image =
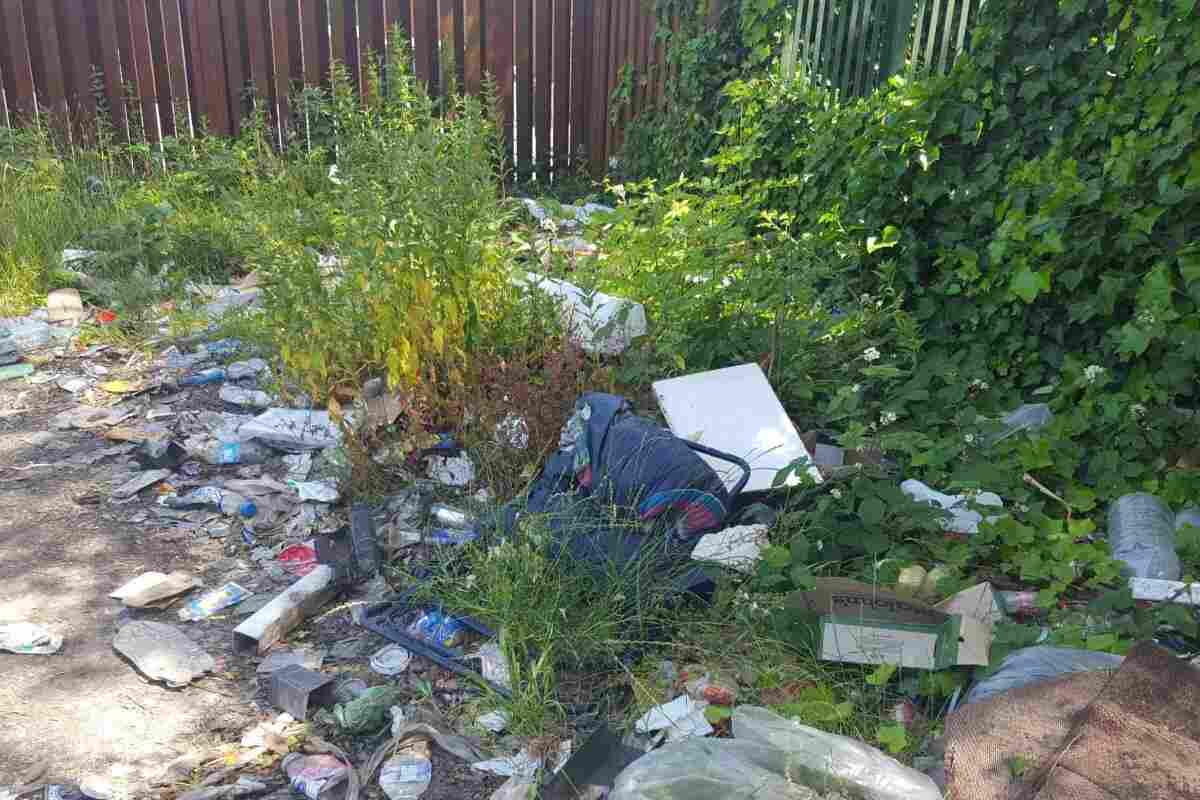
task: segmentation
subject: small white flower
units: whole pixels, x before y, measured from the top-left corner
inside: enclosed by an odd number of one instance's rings
[[[979,379],[973,379],[969,385],[969,389],[976,391],[983,391],[990,388],[990,384],[986,381]]]
[[[885,426],[895,422],[898,418],[898,416],[895,412],[889,411],[885,411],[881,414],[880,421],[880,425]]]
[[[975,440],[975,436],[971,432],[964,435],[964,439],[967,444],[972,444]]]
[[[862,356],[868,363],[873,362],[881,358],[881,353],[876,347],[872,346],[864,350]]]
[[[1084,371],[1085,377],[1089,384],[1094,383],[1106,370],[1101,366],[1092,364],[1086,367]]]
[[[626,198],[626,190],[623,184],[617,184],[612,187],[612,192],[623,202]]]
[[[824,551],[823,550],[823,540],[818,540],[816,544],[816,548],[818,552]]]
[[[344,185],[345,182],[339,177],[339,169],[337,163],[330,166],[328,173],[328,179],[333,183],[337,185]]]
[[[626,598],[624,594],[620,593],[614,595],[612,599],[615,602],[624,602]]]
[[[850,387],[851,393],[858,394],[861,390],[861,385],[856,383]]]
[[[1136,418],[1144,417],[1147,412],[1146,406],[1140,403],[1135,403],[1130,410],[1132,415]]]
[[[467,575],[464,579],[465,586],[468,588],[473,588],[476,584],[477,580],[477,576],[473,573]]]
[[[836,499],[841,499],[842,495],[841,489],[836,488],[832,488],[830,494]]]

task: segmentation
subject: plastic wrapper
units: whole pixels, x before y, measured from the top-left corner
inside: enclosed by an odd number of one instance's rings
[[[1180,580],[1181,566],[1175,547],[1175,518],[1169,507],[1154,495],[1142,492],[1121,496],[1108,509],[1108,539],[1113,558],[1124,563],[1127,567],[1121,571],[1128,576],[1166,580]]]
[[[1041,403],[1037,404],[1025,404],[1004,416],[1001,422],[1003,429],[992,438],[991,444],[997,443],[1020,433],[1039,429],[1049,424],[1053,419],[1053,414],[1048,404]]]
[[[988,699],[997,694],[1034,683],[1072,673],[1102,670],[1113,670],[1118,669],[1124,658],[1113,654],[1069,648],[1045,646],[1036,646],[1015,651],[1005,658],[996,672],[975,684],[968,692],[964,702],[968,704]]]
[[[742,705],[733,711],[732,728],[735,739],[761,746],[762,755],[755,762],[781,776],[789,776],[816,789],[844,786],[850,796],[859,795],[865,800],[941,800],[941,793],[929,777],[904,765],[875,748],[861,741],[811,728],[760,707]]]

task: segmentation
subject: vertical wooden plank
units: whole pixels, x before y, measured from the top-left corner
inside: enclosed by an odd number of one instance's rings
[[[436,13],[436,0],[411,0],[414,74],[418,80],[428,85],[431,93],[436,93],[432,84],[433,71],[431,66],[436,59],[436,32],[431,36],[429,24],[430,12]]]
[[[886,5],[886,14],[881,14],[882,19],[886,21],[882,34],[880,68],[876,80],[878,82],[900,72],[904,69],[908,36],[912,26],[913,8],[913,0],[894,0]],[[914,40],[914,52],[913,63],[917,61],[916,54],[917,46]]]
[[[175,128],[173,93],[166,52],[162,4],[161,0],[147,0],[146,5],[148,37],[152,68],[155,78],[156,89],[155,96],[160,126],[164,136],[175,136]]]
[[[548,151],[552,156],[555,172],[565,169],[569,153],[569,132],[571,108],[571,0],[552,0],[553,20],[553,40],[544,51],[550,54],[552,67],[551,86],[551,135]]]
[[[241,35],[243,27],[241,13],[241,0],[219,0],[220,6],[221,28],[224,54],[231,135],[237,136],[240,131],[242,121],[245,115],[245,94],[248,81],[248,68]]]
[[[94,128],[96,105],[91,85],[91,66],[94,62],[90,54],[86,17],[78,6],[78,0],[71,2],[57,1],[56,20],[60,38],[60,51],[65,57],[66,72],[65,77],[68,88],[68,107],[75,119],[74,129],[80,133],[90,133]]]
[[[358,33],[357,8],[356,0],[332,0],[330,7],[332,18],[332,58],[344,64],[352,85],[357,91],[361,86],[361,64],[360,45]]]
[[[593,175],[600,176],[607,167],[607,137],[608,89],[611,67],[610,54],[613,2],[603,2],[592,6],[593,57],[590,62],[591,84],[588,101],[589,123],[587,130],[589,160]]]
[[[539,179],[544,179],[549,166],[551,149],[552,88],[553,72],[553,0],[535,0],[533,7],[534,34],[533,57],[533,112],[534,123],[533,160],[538,170]]]
[[[271,34],[266,0],[243,0],[245,39],[249,69],[249,79],[253,86],[255,110],[271,108],[273,90],[271,76]]]
[[[862,43],[863,53],[858,70],[857,87],[858,96],[866,96],[872,90],[878,38],[875,34],[879,27],[878,16],[875,11],[875,0],[865,0],[865,6],[863,10],[862,31]]]
[[[437,38],[438,46],[437,50],[439,67],[448,66],[452,68],[451,75],[442,74],[439,95],[448,96],[450,92],[450,86],[460,64],[456,47],[455,20],[455,0],[438,0],[438,34]]]
[[[464,39],[463,58],[464,90],[470,94],[478,94],[481,86],[483,67],[482,13],[481,0],[464,0]]]
[[[947,0],[947,6],[943,17],[941,21],[942,28],[941,47],[938,63],[938,74],[945,74],[948,57],[948,53],[950,49],[955,6],[955,0]],[[962,0],[964,7],[967,0]],[[963,12],[965,13],[965,6]]]
[[[513,0],[487,0],[486,17],[484,21],[486,33],[485,54],[488,72],[496,83],[496,96],[502,129],[505,155],[508,160],[513,159],[514,131],[514,79],[513,75],[514,45],[514,11]]]
[[[910,66],[911,73],[916,74],[919,68],[919,59],[920,43],[922,42],[925,31],[925,22],[927,10],[927,0],[921,0],[917,5],[915,28],[913,37],[912,52],[912,60]]]
[[[362,47],[364,62],[368,52],[373,53],[378,62],[382,62],[386,54],[386,27],[385,0],[360,0],[359,16],[360,34],[363,43]]]
[[[328,70],[330,41],[325,33],[328,27],[327,0],[300,0],[301,47],[304,81],[307,86],[320,86],[327,77]]]
[[[23,10],[21,0],[0,0],[0,68],[3,72],[10,117],[19,118],[32,114],[35,110],[35,98],[34,81]]]
[[[291,88],[295,89],[302,85],[304,78],[302,31],[302,13],[299,0],[287,0],[285,13],[287,22],[289,66],[288,75]]]
[[[570,128],[564,143],[568,149],[564,152],[572,169],[578,169],[580,165],[587,167],[589,135],[591,122],[589,101],[592,89],[591,74],[596,55],[595,44],[592,27],[593,7],[591,0],[572,0],[571,32],[568,50],[570,57]]]
[[[233,131],[230,114],[229,81],[225,70],[220,7],[209,0],[184,0],[181,9],[187,22],[189,63],[192,67],[194,80],[192,97],[197,131],[205,129],[216,135],[231,135]]]
[[[612,96],[621,82],[628,62],[629,22],[630,0],[613,0],[615,5],[616,21],[613,25],[613,43],[610,58],[610,79],[608,94],[610,128],[607,144],[607,157],[615,156],[619,150],[623,141],[623,121],[627,107],[623,104],[619,107],[612,107]]]
[[[180,0],[162,0],[163,40],[172,100],[180,114],[175,120],[176,134],[190,132],[190,121],[186,116],[189,106],[189,89]]]
[[[933,70],[938,28],[941,15],[941,0],[932,0],[932,4],[928,27],[928,35],[922,51],[921,63],[917,68],[919,74],[927,74]],[[917,52],[917,45],[914,40],[913,51],[913,62],[918,63]]]
[[[109,124],[123,135],[127,134],[124,99],[121,81],[121,74],[116,24],[112,5],[104,0],[86,0],[83,12],[89,35],[89,50],[93,62],[100,73],[101,90],[103,95],[99,102],[106,112]],[[0,40],[0,51],[5,43]],[[10,94],[10,106],[13,101]]]
[[[295,0],[270,0],[271,42],[274,68],[273,75],[275,124],[279,132],[279,140],[278,144],[281,149],[286,146],[291,121],[290,110],[290,94],[294,68],[290,28],[291,16],[288,12],[296,7]]]
[[[826,4],[832,0],[818,0],[816,13],[813,19],[813,29],[812,60],[810,66],[810,79],[816,83],[824,84],[822,73],[823,36],[827,20],[826,11]]]
[[[62,70],[62,62],[59,50],[55,10],[52,3],[41,0],[26,0],[24,11],[31,63],[39,108],[50,112],[55,119],[56,126],[65,123],[66,105],[66,87]]]
[[[155,69],[151,47],[147,6],[147,0],[128,0],[130,33],[133,58],[137,65],[138,78],[137,83],[145,133],[149,141],[157,142],[161,137],[157,104],[157,93]]]
[[[516,110],[515,132],[517,149],[516,167],[523,172],[528,169],[532,161],[532,140],[534,132],[534,125],[532,117],[533,95],[532,49],[533,45],[533,33],[532,0],[515,0],[514,6],[515,12]]]
[[[827,32],[827,45],[825,53],[823,73],[831,88],[836,90],[836,81],[837,61],[841,53],[840,37],[843,18],[839,0],[834,0],[830,3],[829,12],[829,26]]]
[[[408,48],[411,53],[412,45],[412,34],[413,26],[410,0],[386,0],[386,6],[387,24],[389,36],[392,30],[398,25],[403,29],[404,33],[408,38]]]

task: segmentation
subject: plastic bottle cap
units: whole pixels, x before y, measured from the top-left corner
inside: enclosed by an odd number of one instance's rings
[[[256,516],[258,510],[256,504],[251,501],[247,501],[242,503],[239,509],[241,516],[248,519]]]

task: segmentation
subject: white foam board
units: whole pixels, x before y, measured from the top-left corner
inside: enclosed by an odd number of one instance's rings
[[[760,367],[755,362],[738,366],[654,382],[654,389],[657,399],[672,432],[679,437],[744,458],[751,466],[751,477],[744,491],[752,492],[771,489],[777,472],[798,460],[808,463],[807,474],[818,484],[822,479],[798,433]],[[719,459],[703,456],[731,489],[742,473],[739,468]],[[794,485],[800,482],[799,476],[792,474],[786,485]]]

